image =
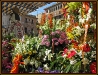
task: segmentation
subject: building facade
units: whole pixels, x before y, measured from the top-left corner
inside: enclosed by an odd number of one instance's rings
[[[53,15],[53,18],[58,19],[63,19],[63,15],[62,10],[63,4],[61,2],[57,2],[57,3],[51,6],[44,9],[46,14],[46,15],[51,14]]]
[[[48,14],[52,14],[54,19],[62,19],[60,20],[64,19],[62,11],[63,4],[61,2],[57,2],[57,3],[51,6],[44,9],[46,11],[44,12],[46,15],[46,20],[48,20]],[[41,18],[43,13],[41,13],[36,16],[38,18],[37,22],[38,21],[39,24],[41,22]]]
[[[2,13],[2,25],[4,28],[8,28],[10,24],[10,15],[8,15],[4,13]]]
[[[36,16],[38,24],[39,23],[41,22],[42,13],[41,13]]]
[[[36,35],[38,33],[36,25],[37,21],[37,20],[36,16],[30,15],[24,15],[19,17],[22,17],[20,19],[21,23],[24,27],[25,34],[31,35],[35,34]]]
[[[37,20],[36,16],[30,15],[23,15],[21,16],[20,17],[20,21],[24,28],[25,34],[30,35],[36,34],[34,35],[38,34],[37,27],[36,26]],[[11,24],[10,19],[10,15],[8,15],[4,13],[2,13],[2,27],[5,28],[6,28],[6,32],[10,32],[8,31]]]

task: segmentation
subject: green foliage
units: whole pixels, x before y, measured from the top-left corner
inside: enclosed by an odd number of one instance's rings
[[[68,7],[68,12],[72,13],[75,9],[76,10],[81,7],[81,2],[69,2],[71,3],[67,3]]]
[[[79,70],[81,70],[81,61],[80,61],[76,63],[72,66],[72,72],[75,73],[79,73]]]

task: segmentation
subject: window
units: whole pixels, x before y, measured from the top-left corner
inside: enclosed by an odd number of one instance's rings
[[[61,3],[60,8],[62,8],[62,4]]]
[[[57,7],[56,5],[56,9],[57,11]]]
[[[31,23],[32,25],[33,23],[33,18]]]
[[[25,23],[27,23],[27,18],[25,18]]]
[[[27,33],[27,28],[25,26],[25,33]]]
[[[62,7],[61,3],[58,7],[58,9],[61,9]]]

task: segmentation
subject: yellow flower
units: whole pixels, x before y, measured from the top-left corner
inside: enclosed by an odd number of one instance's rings
[[[36,49],[35,51],[34,49],[33,53],[37,53]]]
[[[30,51],[27,53],[30,55],[32,55],[32,52]]]
[[[28,56],[27,59],[30,60],[30,56]]]
[[[67,32],[68,39],[71,39],[71,41],[74,37],[71,33]]]
[[[65,68],[66,68],[66,65],[62,66]]]
[[[36,58],[39,59],[39,57]]]
[[[26,50],[25,51],[24,49],[23,54],[26,54]]]

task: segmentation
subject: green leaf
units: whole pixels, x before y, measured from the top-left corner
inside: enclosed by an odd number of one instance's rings
[[[65,73],[68,73],[70,70],[72,65],[70,63],[64,70]]]
[[[73,65],[72,70],[73,74],[74,73],[80,72],[79,71],[81,67],[81,61],[77,62],[77,63]]]
[[[53,61],[50,65],[50,71],[52,69],[54,65],[57,61],[56,59],[55,61]]]

